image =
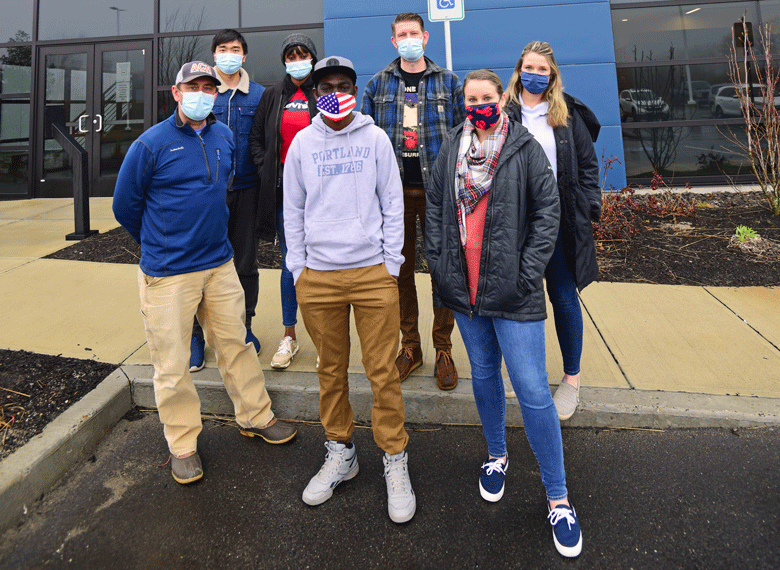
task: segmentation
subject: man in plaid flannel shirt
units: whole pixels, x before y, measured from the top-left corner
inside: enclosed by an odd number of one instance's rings
[[[400,56],[372,78],[365,88],[361,112],[372,117],[377,125],[387,132],[393,145],[403,181],[405,237],[402,253],[405,259],[398,278],[402,341],[402,347],[396,360],[401,381],[423,364],[418,319],[419,312],[414,274],[416,255],[416,230],[418,216],[424,238],[425,228],[425,190],[431,183],[432,169],[443,139],[448,131],[465,120],[465,114],[462,85],[457,76],[450,71],[440,67],[423,55],[429,37],[421,17],[415,13],[402,13],[397,16],[391,25],[393,46],[397,48]],[[451,357],[451,336],[454,320],[451,310],[443,307],[434,307],[433,344],[436,351],[436,379],[440,390],[451,390],[457,386],[458,374]]]

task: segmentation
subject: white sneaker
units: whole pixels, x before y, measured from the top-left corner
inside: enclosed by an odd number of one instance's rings
[[[315,506],[323,503],[331,497],[336,486],[343,481],[350,480],[357,475],[359,468],[354,444],[349,448],[343,443],[328,440],[325,444],[327,451],[324,464],[316,475],[312,478],[303,492],[302,499],[308,505]]]
[[[299,350],[298,342],[289,336],[285,336],[281,341],[277,350],[277,351],[272,358],[271,365],[272,368],[280,369],[284,369],[288,367]]]
[[[404,451],[394,455],[384,454],[383,460],[385,468],[384,474],[387,486],[388,500],[388,512],[392,521],[396,523],[404,523],[411,520],[416,510],[416,499],[411,484],[408,472],[408,454]]]

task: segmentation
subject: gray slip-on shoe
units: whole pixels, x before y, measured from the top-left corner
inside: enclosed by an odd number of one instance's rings
[[[172,455],[171,458],[171,469],[173,478],[180,484],[188,484],[203,478],[203,471],[201,461],[197,452],[190,456],[185,458],[178,458]]]
[[[285,443],[293,439],[297,433],[297,429],[288,423],[282,422],[274,418],[268,426],[264,428],[255,427],[249,428],[240,428],[240,433],[245,436],[250,437],[259,437],[271,444],[280,444]]]
[[[565,421],[572,417],[575,412],[579,402],[579,386],[576,388],[570,384],[565,382],[561,382],[553,397],[554,402],[560,421]]]

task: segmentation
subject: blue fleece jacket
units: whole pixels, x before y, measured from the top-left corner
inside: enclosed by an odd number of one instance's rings
[[[335,270],[364,267],[384,263],[389,273],[396,277],[404,259],[401,253],[404,237],[404,210],[402,185],[392,145],[386,133],[374,124],[373,119],[355,111],[352,122],[338,132],[325,125],[321,114],[317,114],[310,125],[299,132],[293,140],[288,152],[283,177],[284,230],[287,248],[286,263],[296,282],[304,267],[317,270]]]
[[[116,218],[141,245],[140,269],[147,275],[160,277],[200,271],[218,266],[232,259],[233,251],[227,236],[229,212],[225,201],[234,171],[234,144],[231,130],[210,115],[199,137],[188,124],[182,123],[176,110],[169,119],[150,128],[131,145],[120,169],[114,193],[113,210]]]

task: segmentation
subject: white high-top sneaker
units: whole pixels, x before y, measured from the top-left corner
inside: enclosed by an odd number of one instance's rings
[[[328,440],[325,444],[327,451],[324,464],[316,475],[312,478],[303,492],[302,499],[308,505],[315,506],[323,503],[331,497],[336,486],[343,481],[349,480],[357,475],[359,468],[354,444],[348,447],[343,443]]]
[[[411,484],[408,471],[408,455],[405,450],[400,453],[393,455],[384,454],[383,460],[385,468],[384,473],[387,487],[388,499],[388,512],[392,521],[396,523],[404,523],[411,520],[416,510],[416,499]]]

